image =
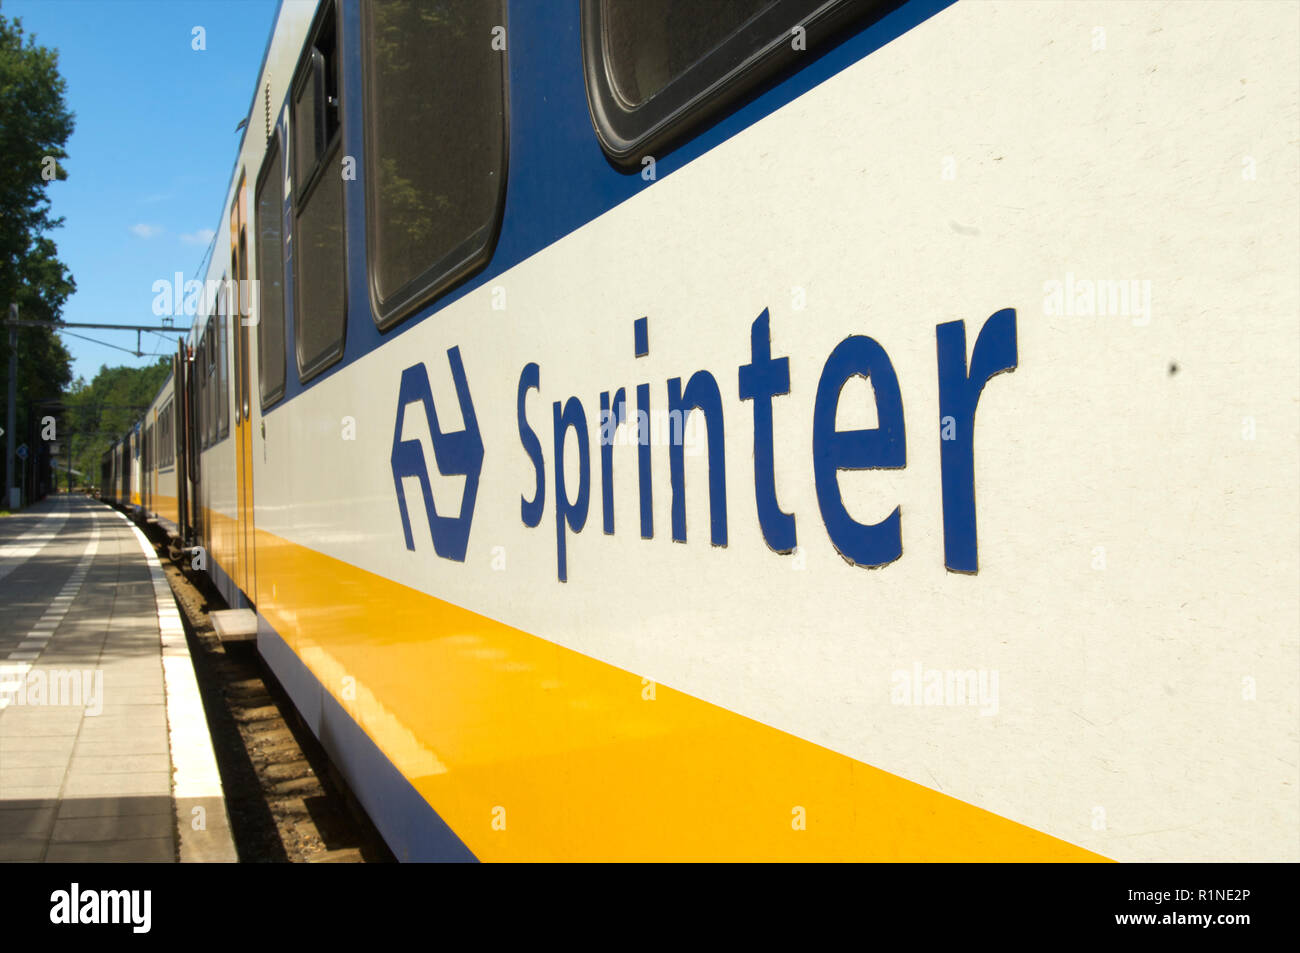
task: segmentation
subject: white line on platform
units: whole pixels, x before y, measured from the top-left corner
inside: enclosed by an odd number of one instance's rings
[[[183,626],[171,590],[155,553],[142,531],[120,513],[116,513],[130,526],[148,562],[153,583],[162,647],[162,657],[176,798],[224,796],[205,715]]]
[[[72,601],[80,589],[85,570],[93,560],[97,551],[100,532],[97,518],[91,512],[91,536],[76,569],[57,597],[52,600],[51,605],[29,632],[26,637],[8,657],[10,661],[37,660],[70,607]],[[24,664],[18,672],[18,687],[21,687],[23,678],[32,666]],[[10,696],[0,692],[0,710],[8,707],[12,700]],[[0,676],[13,673],[0,670]],[[71,584],[77,579],[75,588]],[[0,570],[0,576],[6,574]]]
[[[120,512],[113,511],[130,526],[147,561],[152,579],[161,641],[170,753],[173,770],[173,804],[178,820],[177,841],[181,862],[206,861],[236,861],[238,857],[231,832],[221,780],[184,628],[171,590],[156,554],[142,531]],[[211,816],[202,832],[195,834],[189,822],[191,815],[219,810],[222,816],[219,824]]]
[[[39,514],[30,514],[45,520],[53,520],[52,524],[43,522],[35,528],[17,537],[13,542],[0,545],[0,579],[4,578],[33,556],[40,552],[61,530],[69,515],[69,505],[66,497],[61,497],[55,508]]]

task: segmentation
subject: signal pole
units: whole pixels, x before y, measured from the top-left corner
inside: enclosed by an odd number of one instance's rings
[[[7,446],[6,469],[7,502],[10,509],[16,511],[20,505],[19,492],[14,479],[16,408],[16,393],[18,329],[17,323],[19,310],[17,303],[9,303],[9,354],[7,400],[7,420],[5,432]]]

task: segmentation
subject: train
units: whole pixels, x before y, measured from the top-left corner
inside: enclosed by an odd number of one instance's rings
[[[164,528],[233,606],[255,612],[257,649],[400,861],[864,860],[1296,860],[1300,477],[1298,109],[1294,5],[844,0],[317,0],[281,3],[257,76],[192,327],[154,404],[102,461],[103,497]]]

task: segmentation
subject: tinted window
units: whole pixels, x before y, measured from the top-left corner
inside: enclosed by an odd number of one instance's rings
[[[201,337],[194,351],[194,357],[191,369],[193,384],[193,397],[191,405],[192,433],[201,447],[205,443],[204,422],[204,383],[206,378],[205,373],[205,344]],[[190,465],[193,473],[195,460],[191,460]]]
[[[216,372],[217,337],[216,330],[216,318],[215,314],[209,318],[205,338],[206,342],[205,357],[207,362],[205,387],[206,401],[206,424],[205,428],[207,443],[210,446],[216,442],[217,430],[217,410],[219,383]]]
[[[161,409],[158,419],[158,465],[160,469],[168,468],[174,464],[174,433],[172,424],[173,406],[172,401],[168,401]]]
[[[304,181],[311,175],[325,145],[319,141],[317,102],[321,97],[320,83],[323,79],[324,59],[318,50],[311,48],[307,55],[307,71],[294,97],[294,153],[297,164],[295,174],[297,179]]]
[[[605,54],[615,90],[627,105],[634,107],[648,100],[732,35],[757,14],[774,5],[774,0],[687,0],[602,0]]]
[[[328,4],[316,25],[312,40],[301,61],[294,85],[295,201],[295,278],[296,347],[300,376],[305,380],[342,356],[346,324],[346,294],[343,195],[344,184],[340,163],[340,115],[336,13],[333,4]]]
[[[639,168],[643,157],[654,153],[720,113],[742,95],[787,66],[794,65],[846,28],[898,3],[893,0],[582,0],[582,43],[589,104],[596,133],[608,155],[623,166]]]
[[[505,12],[502,0],[376,0],[362,7],[366,133],[367,237],[371,292],[380,326],[387,326],[484,264],[490,256],[503,201],[506,158],[506,91]]]
[[[202,447],[207,448],[211,442],[211,366],[209,355],[212,336],[209,332],[211,325],[211,319],[208,320],[200,344],[198,354],[198,373],[200,429]]]
[[[216,376],[218,383],[216,390],[216,439],[225,438],[229,432],[230,402],[230,367],[228,338],[230,298],[223,292],[220,300],[218,318],[216,360]]]
[[[263,166],[257,187],[256,204],[258,303],[258,351],[260,396],[263,408],[281,396],[284,390],[285,370],[284,256],[282,230],[283,202],[283,177],[277,138],[273,143]]]
[[[327,364],[342,351],[345,314],[345,254],[341,178],[327,175],[298,215],[296,231],[296,321],[299,364],[305,376]]]

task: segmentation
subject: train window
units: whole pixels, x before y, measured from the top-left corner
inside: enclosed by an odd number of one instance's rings
[[[217,317],[217,325],[216,376],[218,381],[216,401],[216,439],[222,439],[229,435],[230,401],[229,379],[230,375],[229,344],[229,320],[230,300],[224,290],[220,294]],[[227,285],[223,280],[223,289]]]
[[[218,348],[216,330],[216,312],[208,318],[205,336],[206,343],[205,356],[206,363],[205,372],[205,393],[206,397],[205,422],[206,445],[210,447],[216,442],[217,424],[218,381],[216,370]]]
[[[258,354],[260,399],[263,410],[282,396],[285,382],[285,321],[283,219],[283,174],[278,136],[273,141],[258,178],[256,197],[258,320]]]
[[[201,449],[206,449],[209,443],[208,422],[208,347],[209,341],[206,324],[195,353],[196,388],[198,392],[197,402],[198,424],[198,435]]]
[[[490,41],[506,20],[504,0],[457,0],[441,3],[433,14],[425,0],[377,0],[362,6],[363,89],[365,102],[367,246],[370,292],[376,320],[381,328],[390,327],[421,305],[486,264],[494,246],[504,201],[506,170],[506,52]]]
[[[589,106],[595,130],[607,155],[624,167],[639,168],[642,159],[723,110],[737,98],[852,22],[897,4],[894,0],[582,0],[582,45]]]
[[[297,360],[301,380],[308,379],[342,357],[346,327],[346,262],[344,238],[344,181],[339,163],[341,130],[337,13],[334,2],[323,6],[293,85],[293,106],[295,189],[295,328]]]
[[[172,425],[173,403],[169,400],[159,411],[157,427],[157,460],[159,469],[166,469],[174,464],[174,438]]]
[[[202,400],[201,408],[202,422],[202,446],[206,449],[210,444],[210,399],[209,352],[211,345],[211,337],[205,332],[202,351],[203,361],[201,376]]]
[[[201,337],[199,343],[195,346],[191,371],[192,378],[193,396],[191,411],[193,429],[192,433],[201,445],[203,430],[202,423],[203,389],[202,385],[204,377],[200,369],[203,363],[203,352],[204,344]],[[195,462],[191,461],[191,470]]]

